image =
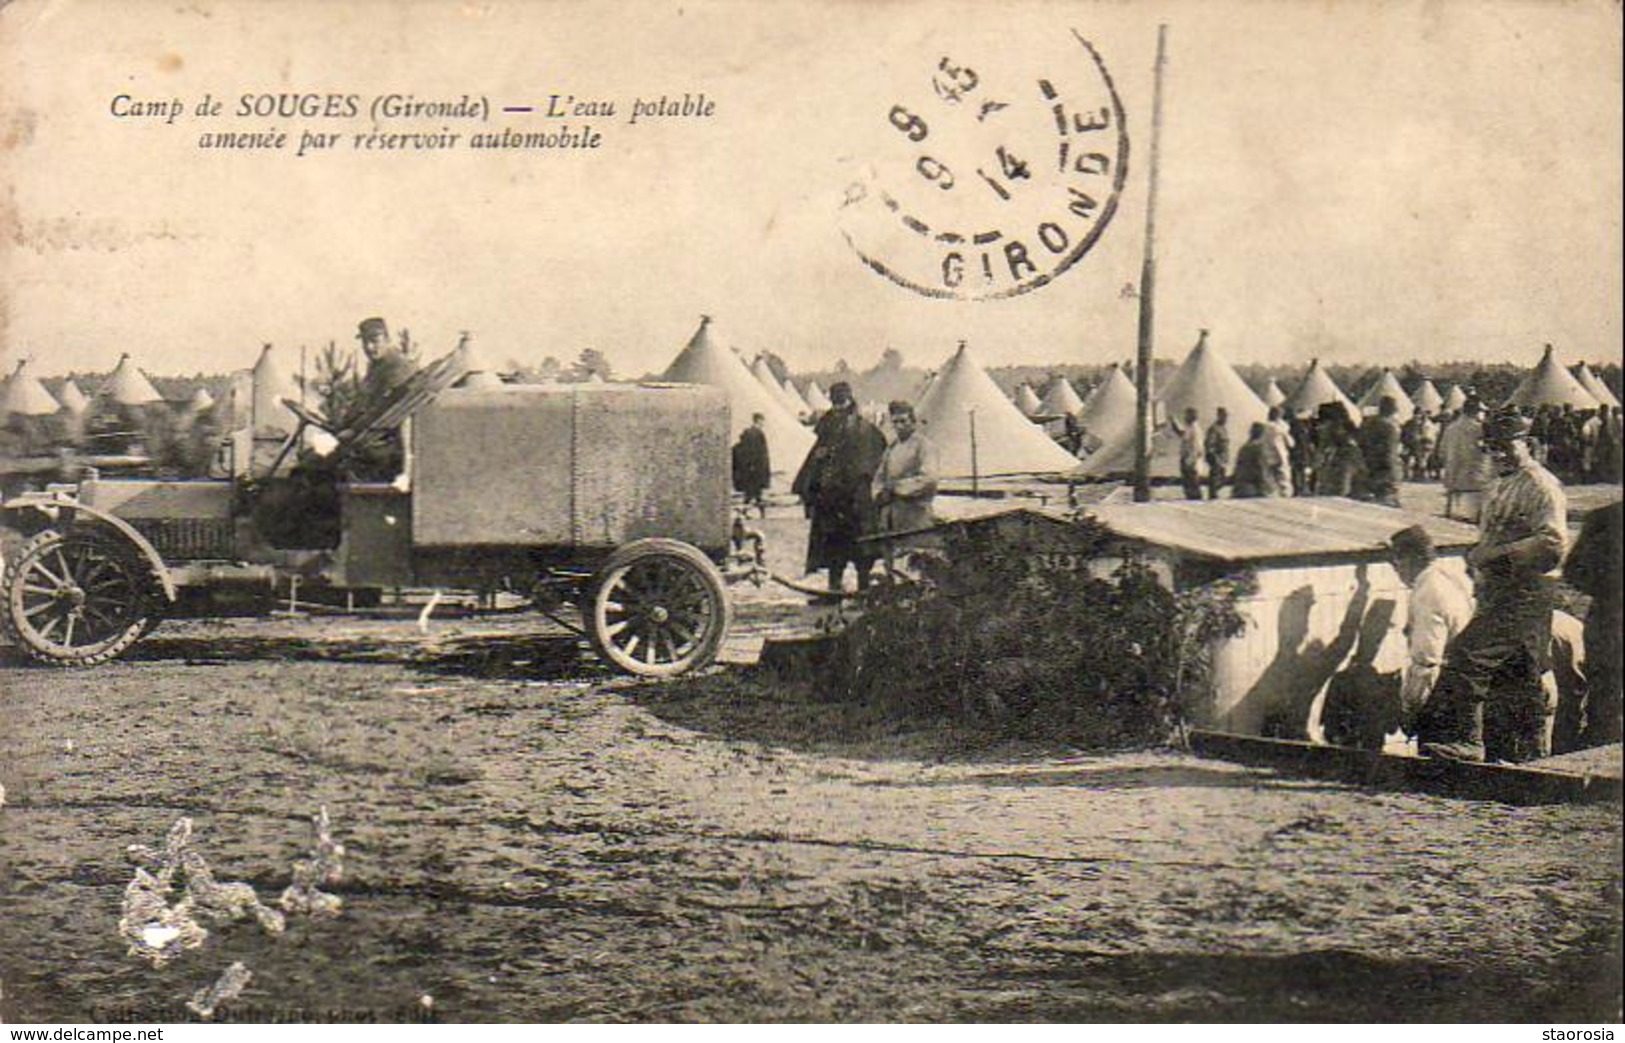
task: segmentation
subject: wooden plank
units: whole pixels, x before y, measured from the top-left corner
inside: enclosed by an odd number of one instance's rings
[[[1285,774],[1345,782],[1374,789],[1423,792],[1452,797],[1519,805],[1621,802],[1621,779],[1606,776],[1575,774],[1525,766],[1468,763],[1435,758],[1401,756],[1310,743],[1193,729],[1189,734],[1190,749],[1200,756],[1274,769]]]

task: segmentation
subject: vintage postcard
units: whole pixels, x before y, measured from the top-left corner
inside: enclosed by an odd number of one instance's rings
[[[1618,1022],[1620,1015],[1621,12],[1607,0],[1383,3],[563,0],[14,0],[0,9],[0,1018],[8,1022]]]

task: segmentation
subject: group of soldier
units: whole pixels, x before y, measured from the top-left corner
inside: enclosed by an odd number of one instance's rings
[[[894,436],[889,443],[881,428],[861,413],[848,383],[838,381],[829,389],[830,408],[816,417],[814,428],[815,443],[797,471],[790,490],[799,498],[810,523],[805,569],[807,573],[825,572],[830,595],[841,593],[848,567],[855,569],[858,591],[867,590],[874,565],[882,557],[887,537],[924,530],[931,525],[939,472],[936,447],[920,429],[913,405],[902,400],[889,403],[886,421]],[[733,480],[748,510],[754,505],[765,515],[763,494],[769,483],[772,467],[761,415],[756,415],[733,449]]]
[[[1400,423],[1398,401],[1385,395],[1375,414],[1358,421],[1342,403],[1326,403],[1311,417],[1286,416],[1280,407],[1271,407],[1266,421],[1253,423],[1233,455],[1228,412],[1221,406],[1205,429],[1196,410],[1190,409],[1169,425],[1180,440],[1179,461],[1182,488],[1186,499],[1218,498],[1227,485],[1233,498],[1304,495],[1348,497],[1398,507],[1402,481],[1442,480],[1454,514],[1458,505],[1472,521],[1491,471],[1491,460],[1480,441],[1487,410],[1479,400],[1470,397],[1459,411],[1418,412]],[[1620,482],[1622,455],[1621,411],[1618,406],[1589,410],[1546,406],[1505,411],[1530,422],[1529,444],[1534,458],[1566,482]]]
[[[1468,573],[1447,569],[1438,561],[1426,529],[1411,526],[1390,541],[1395,572],[1411,587],[1407,630],[1410,658],[1401,686],[1402,727],[1427,755],[1478,761],[1522,762],[1556,752],[1621,740],[1621,502],[1592,511],[1571,547],[1567,527],[1567,502],[1562,483],[1536,459],[1532,420],[1513,411],[1489,419],[1479,435],[1492,464],[1479,522],[1480,538],[1467,554]],[[1591,600],[1583,626],[1557,609],[1559,579]]]

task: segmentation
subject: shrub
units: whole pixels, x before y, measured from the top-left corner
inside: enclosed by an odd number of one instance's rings
[[[1206,691],[1212,640],[1239,632],[1242,622],[1234,607],[1249,579],[1229,577],[1177,593],[1166,587],[1143,559],[1113,547],[1105,530],[1087,518],[1078,518],[1072,552],[1059,558],[1077,567],[1039,568],[1044,549],[1027,537],[981,525],[946,528],[940,550],[914,554],[914,577],[883,587],[868,610],[849,627],[831,679],[842,695],[882,703],[900,714],[942,716],[979,722],[1011,737],[1061,739],[1089,747],[1125,747],[1163,742],[1180,734],[1187,706]]]

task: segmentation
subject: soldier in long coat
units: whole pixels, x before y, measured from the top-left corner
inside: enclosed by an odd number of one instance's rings
[[[830,592],[842,591],[847,563],[856,566],[858,589],[866,589],[876,557],[874,551],[859,544],[859,538],[874,529],[871,482],[887,445],[879,428],[860,414],[848,383],[838,382],[830,390],[831,408],[820,417],[815,428],[816,442],[792,484],[792,491],[800,498],[811,521],[805,571],[827,570]]]

